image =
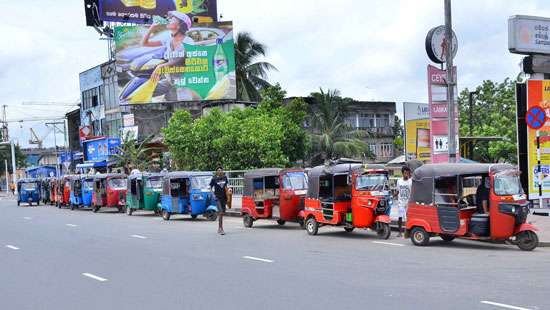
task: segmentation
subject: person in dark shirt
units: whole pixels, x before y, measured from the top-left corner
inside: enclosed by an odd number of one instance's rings
[[[220,166],[216,168],[216,175],[211,179],[210,184],[210,188],[214,190],[214,195],[216,196],[218,213],[219,223],[218,234],[224,235],[223,222],[223,215],[225,214],[227,202],[226,189],[227,191],[228,180],[223,171],[223,168]]]
[[[490,180],[488,177],[484,177],[481,184],[478,187],[476,193],[477,212],[481,214],[485,214],[489,212]]]

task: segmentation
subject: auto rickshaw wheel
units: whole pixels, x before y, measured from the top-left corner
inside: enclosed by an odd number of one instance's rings
[[[454,240],[455,238],[455,236],[442,234],[441,236],[440,234],[441,239],[446,242],[450,242]]]
[[[94,205],[92,208],[93,213],[97,213],[99,211],[99,207]]]
[[[286,221],[282,220],[278,219],[280,220],[277,220],[277,224],[281,226],[285,225]]]
[[[217,213],[213,210],[208,210],[205,215],[207,220],[210,221],[215,221],[217,218]]]
[[[20,201],[18,199],[17,204],[17,206],[20,206]]]
[[[243,219],[243,223],[244,227],[249,228],[251,228],[253,225],[254,220],[253,219],[249,214],[244,214]]]
[[[127,207],[126,212],[128,216],[131,216],[133,212],[133,209],[129,207]]]
[[[412,241],[414,245],[421,246],[426,246],[429,242],[430,235],[429,237],[429,235],[424,228],[420,227],[414,227],[411,232],[411,241]]]
[[[307,233],[310,235],[316,235],[318,232],[319,225],[314,217],[311,217],[307,219],[305,224]]]
[[[381,239],[382,239],[386,240],[390,238],[391,234],[391,229],[389,224],[385,223],[380,223],[379,226],[379,228],[377,232],[377,236]]]
[[[170,216],[171,216],[170,212],[169,212],[166,210],[162,210],[162,218],[166,221],[170,220]]]
[[[197,216],[199,215],[193,214],[192,213],[191,217],[193,220],[197,219]]]
[[[75,209],[75,205],[71,203],[70,206],[70,210],[74,210]]]
[[[40,201],[38,201],[37,204],[37,206],[40,206]]]
[[[526,251],[531,251],[535,249],[538,245],[539,242],[538,237],[536,233],[532,231],[523,231],[518,234],[516,238],[517,238],[517,245],[521,250]]]
[[[303,218],[298,218],[297,221],[300,226],[300,228],[305,229],[305,223]]]
[[[344,230],[349,233],[353,232],[354,231],[354,227],[344,227]]]

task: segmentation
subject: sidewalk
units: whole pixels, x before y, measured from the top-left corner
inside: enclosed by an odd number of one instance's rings
[[[546,216],[541,216],[529,215],[527,222],[535,225],[539,230],[537,234],[539,238],[539,247],[550,247],[550,217]],[[232,209],[228,210],[227,209],[226,216],[239,217],[241,216],[241,211],[242,201],[241,197],[234,197]],[[397,230],[397,224],[398,214],[397,207],[393,206],[390,217],[392,221],[391,225],[393,230]]]
[[[539,247],[550,247],[550,216],[529,215],[527,222],[532,224],[537,227],[539,231],[537,233],[539,240]]]

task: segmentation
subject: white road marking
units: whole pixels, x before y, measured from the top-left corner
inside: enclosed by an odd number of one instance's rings
[[[6,247],[11,249],[14,250],[19,250],[19,248],[12,245],[6,245]]]
[[[29,217],[24,217],[25,220],[30,220],[33,218]]]
[[[505,308],[509,309],[520,310],[532,310],[527,308],[514,306],[505,304],[488,301],[481,301],[482,304],[492,305],[493,306]]]
[[[131,235],[131,237],[141,239],[147,239],[147,237],[139,235]]]
[[[373,242],[373,243],[378,244],[388,245],[395,246],[405,246],[402,244],[392,243],[388,242],[374,241]]]
[[[241,258],[252,260],[264,262],[269,263],[273,263],[274,261],[272,260],[260,258],[249,256],[244,256]]]
[[[79,225],[71,224],[66,224],[66,226],[71,227],[76,227]]]
[[[82,273],[82,275],[96,280],[102,282],[109,281],[106,279],[89,273]]]

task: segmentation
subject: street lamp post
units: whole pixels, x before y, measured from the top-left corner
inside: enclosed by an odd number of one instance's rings
[[[445,56],[447,75],[447,85],[448,107],[448,143],[449,163],[456,163],[456,139],[455,116],[454,89],[455,84],[453,70],[453,50],[452,46],[453,38],[452,24],[451,5],[451,0],[444,0],[445,18],[445,39],[447,43],[446,55]]]
[[[0,145],[7,145],[9,144],[11,148],[11,158],[12,164],[13,178],[12,178],[14,186],[15,185],[17,185],[17,177],[16,170],[17,172],[15,153],[15,145],[13,140],[8,141],[0,143]],[[15,192],[17,195],[17,186],[15,186]],[[7,167],[7,160],[6,162],[6,169]]]

